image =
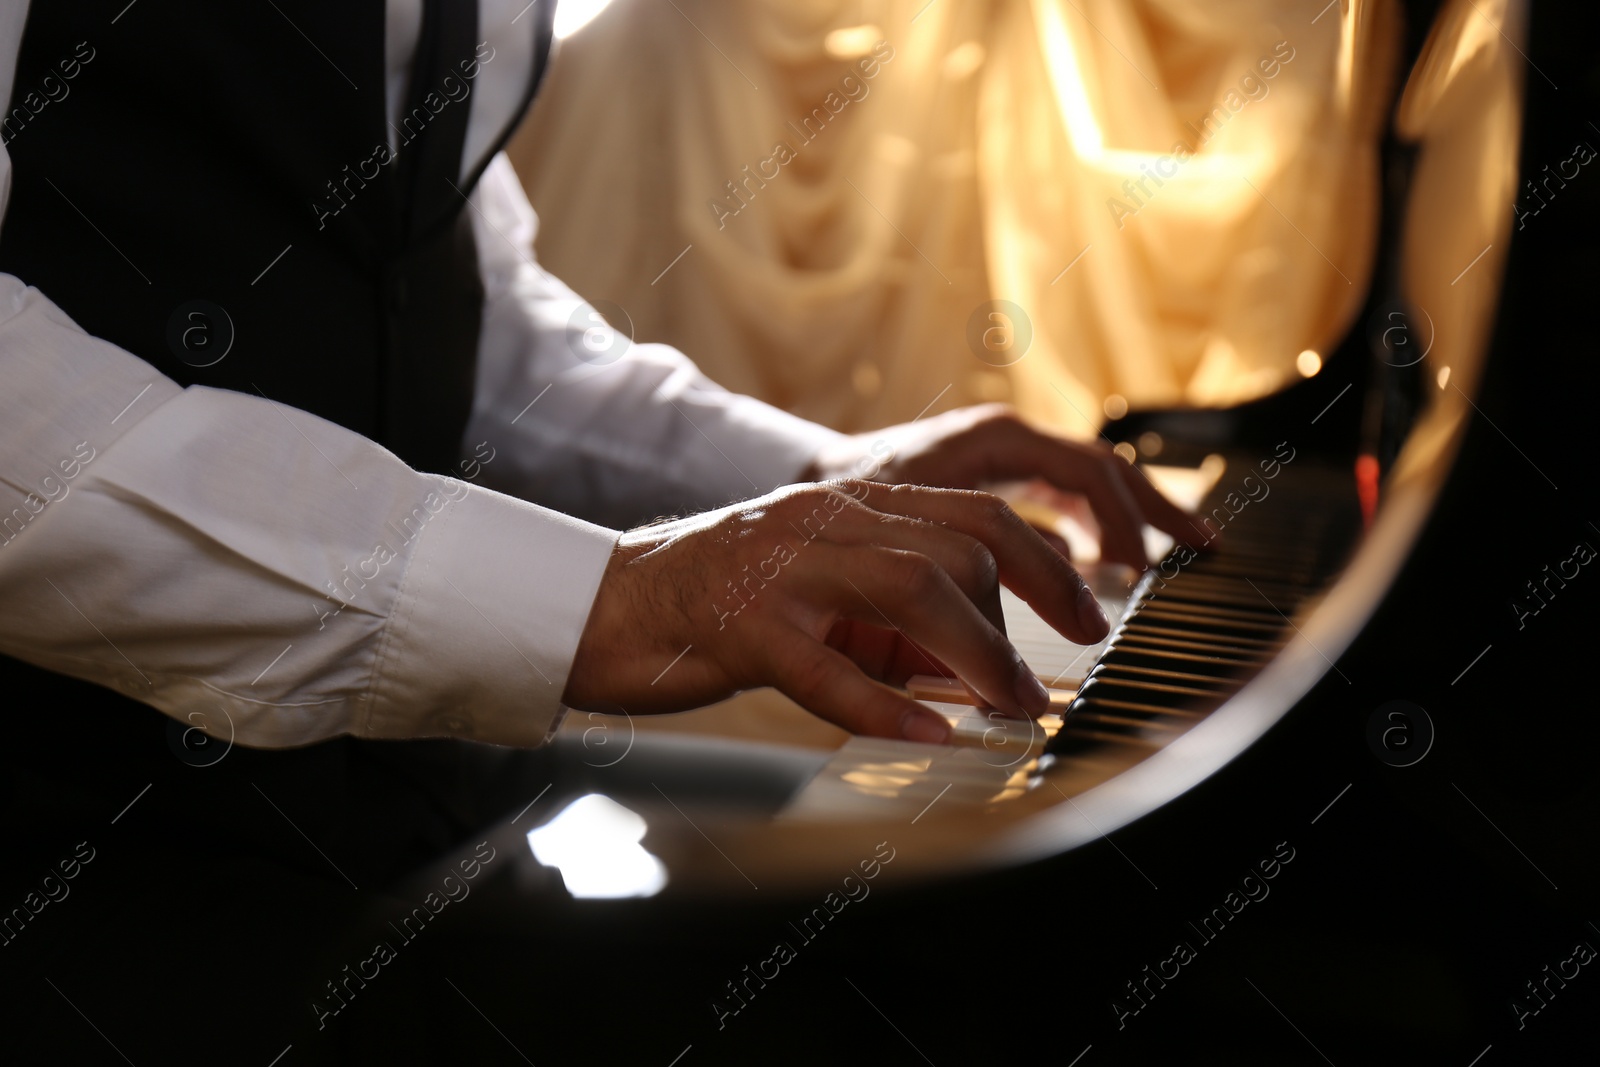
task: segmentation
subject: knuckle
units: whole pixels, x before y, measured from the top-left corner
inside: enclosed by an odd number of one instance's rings
[[[839,479],[835,484],[843,494],[857,500],[861,499],[870,491],[872,484],[868,479],[854,477]]]
[[[977,419],[978,423],[1001,424],[1022,424],[1022,420],[1016,408],[1012,404],[1001,402],[992,402],[980,406],[977,410]]]
[[[804,486],[792,499],[798,501],[802,506],[809,505],[824,504],[841,495],[834,482],[821,482]]]
[[[802,703],[814,701],[827,691],[829,675],[833,668],[833,662],[824,646],[818,644],[804,647],[791,653],[782,672],[787,680],[787,687],[794,698]]]
[[[982,515],[985,528],[997,534],[1009,534],[1025,523],[1019,514],[1003,499],[995,494],[984,492],[973,493],[974,502]]]
[[[976,490],[970,492],[970,497],[976,505],[990,514],[997,516],[1003,512],[1009,510],[1009,506],[1000,496],[986,491]]]
[[[984,415],[972,425],[971,432],[981,433],[1003,447],[1020,447],[1037,431],[1010,405],[998,404],[989,407]]]
[[[855,502],[855,498],[840,489],[837,483],[815,483],[798,488],[783,500],[782,515],[785,520],[794,523],[809,523],[815,525],[817,534],[834,517]]]
[[[933,595],[940,588],[942,571],[930,557],[915,552],[899,552],[894,563],[894,577],[897,584],[914,599],[921,599]]]
[[[818,483],[798,483],[793,485],[782,487],[769,496],[758,500],[747,502],[742,511],[756,511],[761,504],[769,504],[774,510],[785,512],[805,510],[808,501],[818,500]]]
[[[981,592],[987,592],[998,586],[999,572],[998,564],[991,550],[980,541],[974,540],[970,543],[968,564],[975,584]]]

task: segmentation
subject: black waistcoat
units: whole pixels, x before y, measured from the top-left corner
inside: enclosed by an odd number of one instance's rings
[[[462,181],[461,144],[476,71],[497,61],[477,44],[475,2],[428,0],[398,159],[377,163],[385,145],[385,2],[377,0],[34,0],[29,11],[11,104],[0,125],[13,165],[13,186],[0,240],[0,268],[41,289],[85,329],[134,353],[177,381],[263,394],[370,435],[422,470],[453,467],[470,405],[482,294],[465,200],[488,156]],[[484,747],[445,742],[363,742],[349,737],[294,751],[259,752],[217,741],[195,751],[196,730],[115,692],[0,656],[4,717],[0,746],[0,823],[11,845],[43,861],[81,836],[203,855],[208,869],[243,863],[258,878],[263,862],[349,890],[264,798],[288,807],[296,825],[364,885],[455,838],[461,819],[442,790],[453,781],[486,781],[456,765]],[[514,25],[534,36],[538,59],[526,90],[530,99],[550,52],[552,2],[542,0]],[[105,821],[137,793],[142,799],[112,828]]]
[[[127,0],[33,0],[3,133],[13,164],[13,187],[0,241],[0,268],[39,288],[90,333],[126,348],[183,385],[200,384],[253,393],[309,411],[377,440],[420,469],[443,472],[454,467],[471,404],[482,297],[466,198],[488,156],[462,181],[461,148],[475,77],[494,54],[480,43],[472,0],[428,0],[398,154],[390,154],[385,98],[385,5],[383,0],[274,0],[273,4],[180,0],[127,4]],[[537,62],[529,80],[529,99],[546,64],[553,3],[540,3],[517,28],[535,35]]]

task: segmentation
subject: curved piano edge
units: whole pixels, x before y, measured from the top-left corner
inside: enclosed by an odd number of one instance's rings
[[[1438,457],[1432,471],[1392,487],[1374,523],[1341,574],[1316,603],[1293,621],[1297,634],[1261,673],[1201,722],[1122,774],[1073,798],[1073,804],[1056,806],[1008,827],[977,859],[986,866],[1021,864],[1084,845],[1175,799],[1219,771],[1274,726],[1328,674],[1375,613],[1421,535],[1455,452],[1454,446]]]

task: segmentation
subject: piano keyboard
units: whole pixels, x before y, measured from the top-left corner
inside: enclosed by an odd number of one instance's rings
[[[1104,642],[1080,647],[1060,636],[1017,596],[1002,593],[1008,635],[1025,661],[1051,692],[1055,711],[1032,723],[1004,718],[991,709],[976,707],[963,686],[953,679],[914,678],[907,691],[945,716],[953,728],[952,745],[938,746],[852,737],[783,811],[783,819],[883,815],[887,805],[909,813],[939,797],[942,804],[991,805],[1019,795],[1044,771],[1068,761],[1074,765],[1073,792],[1080,792],[1162,747],[1214,711],[1297,636],[1293,619],[1321,594],[1342,564],[1358,527],[1353,489],[1343,472],[1303,464],[1296,470],[1285,468],[1267,496],[1230,516],[1212,550],[1185,558],[1178,549],[1133,583],[1126,567],[1087,565],[1081,570],[1115,623]],[[1199,514],[1209,516],[1234,486],[1224,477],[1203,501]]]
[[[1354,515],[1337,504],[1347,502],[1348,484],[1333,476],[1286,480],[1259,504],[1249,504],[1225,529],[1215,551],[1196,555],[1184,566],[1175,553],[1142,577],[1124,615],[1066,709],[1064,726],[1046,746],[1046,754],[1055,755],[1102,743],[1161,744],[1211,712],[1264,667],[1295,634],[1292,618],[1325,588],[1343,562],[1355,534]]]

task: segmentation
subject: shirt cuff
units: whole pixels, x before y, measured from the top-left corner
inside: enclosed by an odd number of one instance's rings
[[[378,658],[370,713],[359,735],[382,738],[447,736],[529,748],[546,742],[565,711],[560,702],[575,651],[619,533],[479,487],[440,477],[438,510],[414,550]]]

